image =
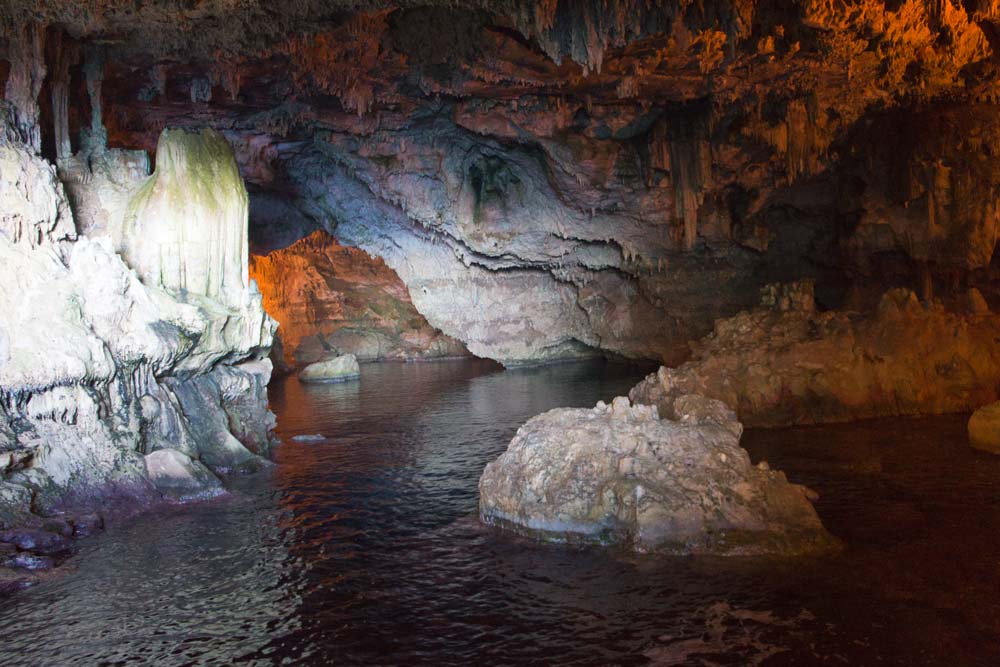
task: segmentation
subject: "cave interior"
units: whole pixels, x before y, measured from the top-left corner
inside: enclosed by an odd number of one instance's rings
[[[80,539],[153,506],[211,503],[273,467],[283,511],[310,517],[340,511],[296,496],[335,460],[359,480],[382,479],[369,459],[341,459],[332,438],[352,419],[391,442],[393,419],[457,447],[442,454],[426,443],[398,459],[462,481],[461,511],[502,535],[657,555],[819,558],[841,581],[852,567],[888,590],[876,604],[853,591],[822,618],[870,605],[872,613],[914,613],[908,602],[959,611],[962,631],[938,617],[850,644],[825,638],[828,653],[902,664],[955,651],[972,664],[1000,640],[1000,610],[972,582],[998,583],[994,538],[968,524],[1000,520],[993,476],[1000,466],[1000,10],[997,0],[228,0],[5,0],[0,6],[0,484],[0,596],[52,583]],[[846,518],[859,497],[894,508],[870,525],[948,525],[937,541],[880,543]],[[964,579],[909,586],[879,569],[917,552],[916,577],[927,579],[956,541],[969,563]],[[654,664],[692,664],[718,625],[752,618],[714,605],[701,644],[642,650]],[[950,478],[978,509],[879,495],[914,483],[913,493],[948,494]],[[468,399],[460,416],[424,407],[451,390]],[[804,664],[841,664],[799,645],[781,645]],[[774,656],[755,635],[738,649],[747,661]],[[824,638],[801,613],[781,627]],[[611,664],[636,648],[602,655],[566,664]],[[924,455],[945,471],[932,484],[920,475]],[[324,636],[317,653],[327,659],[345,646]],[[371,522],[367,495],[348,510]],[[388,655],[388,645],[358,649],[366,659]],[[481,659],[491,639],[423,656],[464,647]],[[41,659],[28,642],[18,652],[26,665]],[[401,473],[383,497],[409,491]],[[385,664],[420,663],[404,650]],[[598,647],[612,647],[611,633],[593,632]],[[525,656],[493,664],[542,664]],[[326,564],[326,551],[302,559]]]

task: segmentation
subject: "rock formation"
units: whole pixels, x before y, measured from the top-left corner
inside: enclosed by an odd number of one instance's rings
[[[764,462],[755,467],[739,444],[742,428],[733,413],[720,402],[690,394],[675,401],[675,421],[659,419],[656,407],[629,404],[625,397],[616,398],[610,407],[600,402],[595,409],[555,409],[531,419],[521,427],[505,453],[487,466],[480,480],[480,515],[485,522],[547,540],[621,545],[637,551],[674,554],[783,555],[821,553],[837,544],[824,530],[810,502],[811,491],[788,482],[783,473],[770,470]]]
[[[996,120],[998,7],[980,1],[734,2],[547,1],[361,2],[332,1],[155,3],[12,0],[0,9],[1,59],[9,63],[4,90],[17,115],[12,129],[64,161],[68,126],[88,129],[74,108],[92,108],[87,147],[107,138],[117,147],[153,151],[164,127],[215,127],[234,145],[260,235],[295,240],[319,228],[384,260],[406,285],[414,306],[432,327],[466,344],[472,353],[512,364],[603,353],[678,362],[689,340],[710,332],[713,321],[751,307],[765,283],[811,278],[824,307],[838,307],[852,286],[879,292],[894,286],[953,293],[977,279],[986,289],[998,234],[1000,123]],[[52,105],[37,104],[49,72]]]
[[[213,491],[220,485],[214,474],[260,467],[270,451],[273,418],[267,410],[266,387],[272,368],[267,358],[276,324],[263,312],[260,294],[246,276],[246,194],[225,141],[217,133],[166,133],[153,175],[109,190],[107,178],[78,177],[73,184],[81,202],[109,204],[81,210],[92,224],[81,236],[56,169],[11,131],[0,136],[0,253],[6,277],[0,281],[0,487],[0,525],[51,526],[55,514],[70,513],[60,520],[70,533],[85,512],[107,509],[116,497],[133,504],[157,500],[166,487],[161,481],[181,467],[198,472],[189,480]],[[69,170],[123,162],[113,153],[102,162],[84,159],[65,163]]]
[[[971,415],[968,424],[969,441],[972,447],[1000,454],[1000,402],[994,402],[978,409]]]
[[[722,401],[734,409],[742,422],[750,426],[774,426],[848,421],[863,418],[970,411],[996,399],[1000,381],[1000,318],[990,312],[981,295],[972,289],[961,312],[950,312],[939,302],[923,303],[908,289],[889,290],[873,312],[832,311],[818,312],[814,309],[811,283],[770,287],[763,292],[763,307],[715,322],[714,332],[693,345],[693,359],[675,368],[662,367],[634,388],[629,395],[634,402],[658,406],[663,415],[671,416],[675,398],[696,392]]]
[[[279,322],[283,362],[291,367],[313,363],[332,355],[351,353],[361,361],[426,359],[469,355],[462,344],[434,329],[413,306],[406,287],[395,273],[380,259],[371,257],[365,251],[341,245],[322,230],[291,245],[264,255],[251,255],[250,275],[260,287],[267,312]]]
[[[360,369],[356,357],[352,354],[347,354],[307,365],[299,374],[299,379],[304,382],[311,383],[317,383],[340,382],[360,378]]]

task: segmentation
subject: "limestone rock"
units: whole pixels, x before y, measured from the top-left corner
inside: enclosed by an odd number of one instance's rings
[[[157,490],[163,495],[179,501],[185,501],[212,497],[224,493],[221,481],[206,467],[201,463],[176,450],[170,449],[161,449],[145,456],[145,464],[150,478]]]
[[[216,131],[188,132],[184,130],[164,130],[157,145],[157,165],[152,177],[140,188],[129,205],[122,232],[122,255],[146,284],[177,292],[184,291],[213,298],[226,305],[237,306],[242,303],[248,283],[247,193],[228,142]]]
[[[971,416],[968,422],[969,441],[972,447],[1000,454],[1000,402],[995,402],[977,409]]]
[[[36,514],[90,511],[106,506],[113,497],[134,503],[158,496],[142,455],[165,448],[182,449],[184,454],[224,471],[258,468],[270,449],[273,417],[268,411],[264,388],[272,370],[266,359],[276,325],[263,311],[260,293],[246,279],[245,188],[223,178],[211,188],[187,199],[185,211],[211,228],[228,225],[228,243],[194,251],[212,267],[200,294],[183,277],[162,272],[177,270],[194,279],[200,266],[162,265],[155,279],[139,279],[150,266],[129,266],[115,247],[132,243],[136,229],[113,225],[114,214],[92,218],[94,237],[77,236],[70,207],[54,168],[21,144],[0,139],[0,259],[6,270],[0,285],[0,475],[0,523],[11,526],[30,524]],[[90,177],[73,183],[77,195],[114,212],[121,193]],[[156,235],[146,229],[147,240],[158,240],[175,249],[198,235],[184,240],[185,227],[160,220]],[[164,160],[168,176],[192,166],[183,151],[192,141],[170,142]],[[103,156],[92,153],[86,160],[68,160],[91,175]],[[207,206],[218,219],[208,220],[197,206]],[[160,192],[152,178],[147,194]],[[194,140],[193,154],[204,152]],[[242,242],[243,252],[231,251]]]
[[[15,145],[0,141],[0,232],[11,243],[25,242],[34,246],[50,241],[76,238],[76,231],[70,210],[54,168],[44,160]]]
[[[1000,382],[1000,352],[994,342],[1000,338],[1000,317],[978,307],[951,312],[939,303],[922,304],[912,291],[896,288],[885,293],[874,312],[813,312],[807,309],[774,310],[772,305],[717,321],[713,333],[693,345],[693,359],[675,368],[661,367],[629,392],[633,401],[658,406],[662,415],[671,417],[676,413],[675,400],[682,395],[697,393],[717,399],[734,409],[742,422],[750,426],[774,426],[848,421],[866,418],[970,411],[997,399]]]
[[[356,379],[360,377],[360,369],[356,357],[352,354],[346,354],[324,361],[308,365],[300,372],[299,377],[300,381],[311,383],[338,382]]]
[[[682,421],[659,420],[655,406],[631,405],[625,397],[616,398],[610,407],[600,403],[593,409],[556,409],[533,418],[521,427],[505,453],[487,466],[480,480],[480,515],[484,522],[547,540],[621,545],[637,551],[677,554],[814,554],[834,547],[837,542],[826,533],[810,502],[808,489],[789,483],[783,473],[753,465],[739,443],[742,428],[725,406],[699,396],[686,396]]]
[[[413,305],[406,286],[384,262],[359,249],[343,246],[325,232],[319,231],[287,247],[250,258],[250,274],[260,287],[267,312],[279,322],[285,364],[292,367],[320,361],[332,350],[339,354],[353,353],[361,362],[388,359],[420,359],[469,355],[462,344],[434,329]]]

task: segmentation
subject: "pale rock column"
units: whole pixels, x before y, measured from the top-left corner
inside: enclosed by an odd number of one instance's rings
[[[195,132],[167,129],[158,141],[155,171],[128,205],[120,242],[122,255],[145,283],[179,293],[187,292],[206,296],[233,307],[242,307],[248,285],[248,196],[230,145],[222,135],[212,129]]]

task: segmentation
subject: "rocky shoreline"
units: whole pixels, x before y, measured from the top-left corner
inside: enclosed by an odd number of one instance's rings
[[[5,103],[0,112],[0,257],[10,277],[0,283],[0,305],[5,315],[0,324],[0,592],[14,590],[58,566],[72,551],[73,540],[98,531],[109,517],[133,513],[158,504],[202,499],[224,493],[220,477],[257,470],[268,465],[275,421],[267,406],[266,388],[272,369],[268,356],[277,324],[263,311],[260,292],[247,276],[247,195],[228,142],[216,132],[165,131],[158,146],[156,171],[143,175],[137,165],[149,164],[131,152],[110,150],[99,142],[53,166],[16,129],[25,126],[24,110]]]

